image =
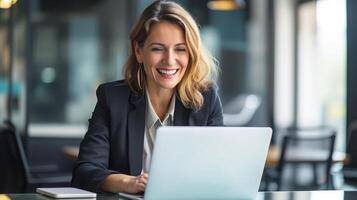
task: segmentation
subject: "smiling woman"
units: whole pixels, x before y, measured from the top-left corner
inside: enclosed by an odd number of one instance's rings
[[[198,27],[190,14],[176,2],[158,0],[146,8],[130,34],[131,45],[129,51],[129,56],[124,68],[125,80],[117,81],[103,84],[98,87],[97,92],[98,101],[89,124],[88,130],[81,144],[78,160],[73,171],[72,185],[77,187],[96,192],[101,191],[136,193],[145,191],[150,169],[150,165],[157,128],[161,126],[223,126],[223,121],[221,103],[215,85],[216,69],[215,60],[205,49],[202,44]]]

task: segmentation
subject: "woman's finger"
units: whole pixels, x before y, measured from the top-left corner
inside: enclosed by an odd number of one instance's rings
[[[142,183],[138,183],[140,184],[137,184],[138,189],[142,191],[145,191],[146,185]]]
[[[148,184],[147,183],[147,178],[144,177],[140,177],[139,182],[140,183]]]
[[[140,183],[144,183],[145,185],[148,184],[148,180],[143,178],[144,179],[140,179],[139,181]]]
[[[149,177],[148,173],[143,173],[142,176],[147,179],[148,179],[148,175]]]

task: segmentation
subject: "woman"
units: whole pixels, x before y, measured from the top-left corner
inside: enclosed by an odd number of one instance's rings
[[[160,126],[174,125],[185,126],[223,126],[223,121],[221,103],[214,86],[213,76],[215,78],[216,66],[212,59],[202,46],[198,27],[190,14],[179,5],[169,1],[156,1],[145,9],[130,35],[131,43],[130,55],[125,66],[125,80],[102,84],[97,88],[97,95],[98,101],[89,124],[88,130],[80,146],[80,153],[73,172],[72,186],[96,192],[101,191],[136,193],[144,191],[147,183],[150,161],[155,139],[156,129]]]

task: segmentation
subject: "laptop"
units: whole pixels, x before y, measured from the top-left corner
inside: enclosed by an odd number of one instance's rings
[[[146,200],[156,199],[255,199],[259,188],[272,134],[271,128],[226,127],[179,127],[160,127],[157,132],[154,151],[150,169],[149,178],[144,197]],[[139,196],[124,194],[119,194],[125,197],[133,199],[140,199]]]

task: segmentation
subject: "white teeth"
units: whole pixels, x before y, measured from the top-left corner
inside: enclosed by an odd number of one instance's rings
[[[177,69],[171,70],[165,70],[159,69],[159,71],[158,69],[159,73],[164,74],[171,75],[175,74],[178,70]]]

